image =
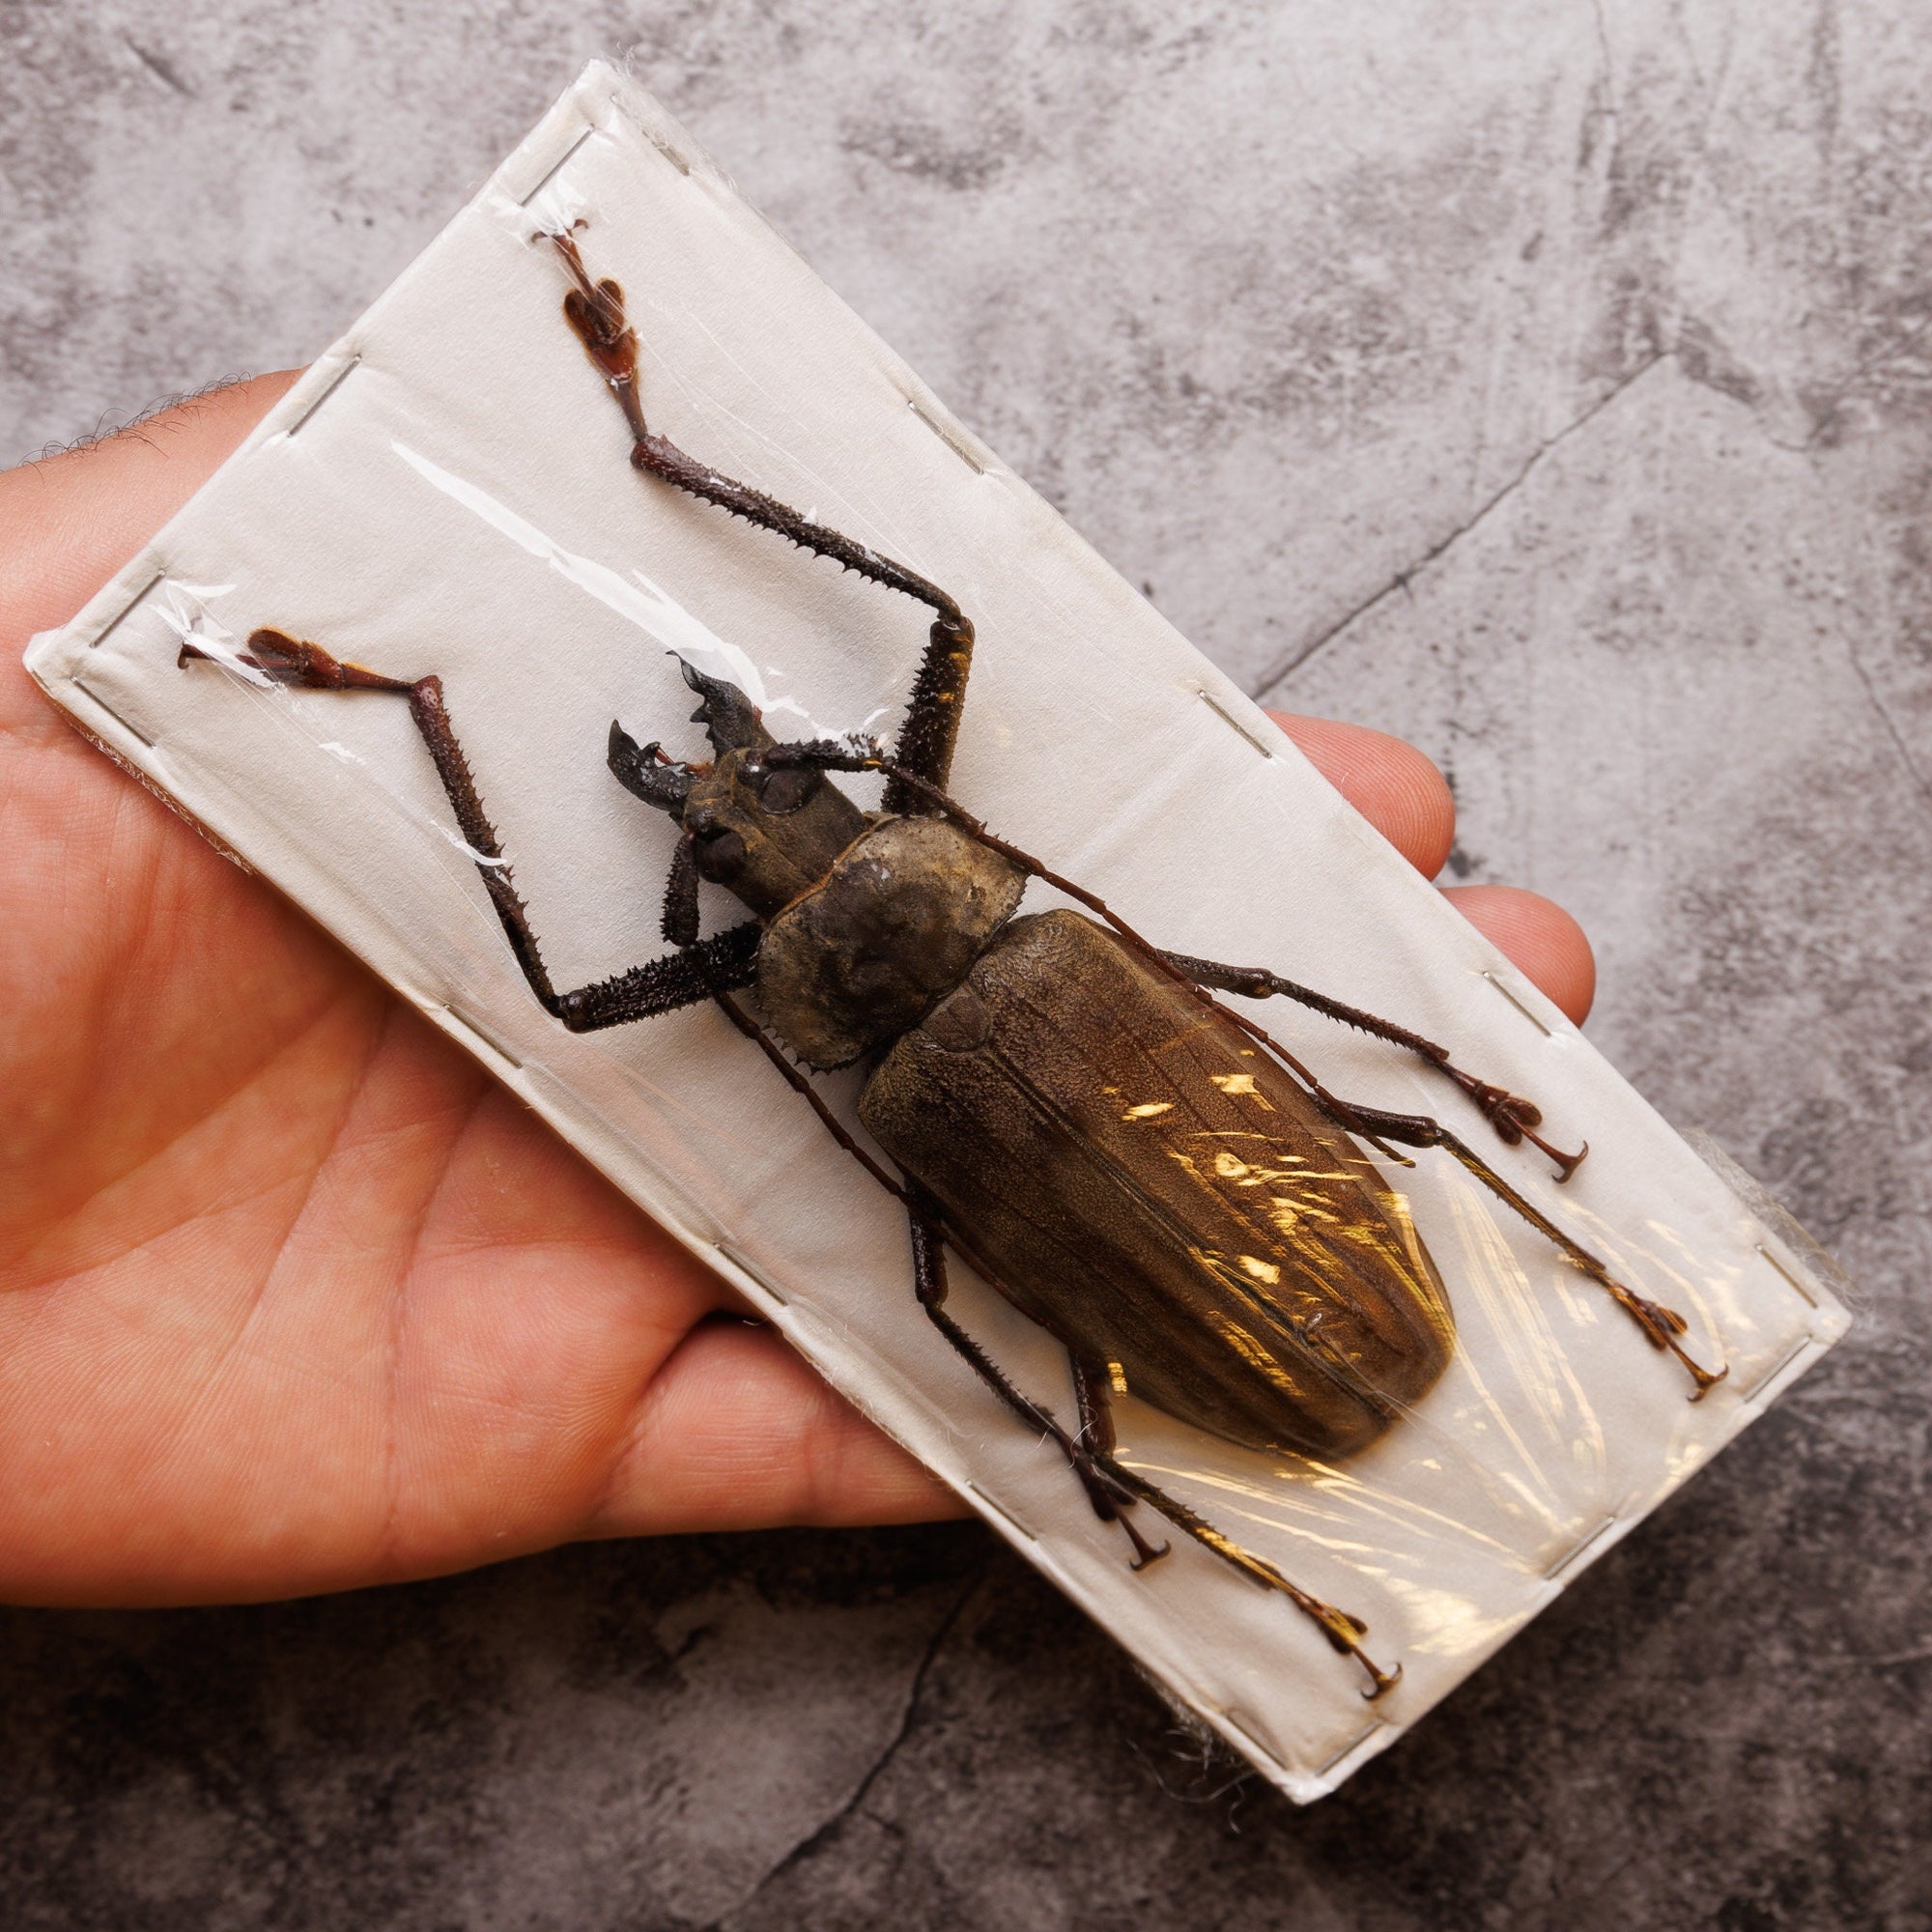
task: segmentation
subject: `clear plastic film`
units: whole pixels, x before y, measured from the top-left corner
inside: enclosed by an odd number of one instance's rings
[[[741,200],[661,108],[607,67],[593,67],[436,243],[299,384],[200,496],[70,628],[36,641],[29,664],[82,726],[329,927],[749,1295],[832,1380],[936,1469],[1132,1650],[1157,1682],[1297,1800],[1319,1796],[1396,1737],[1734,1435],[1843,1331],[1845,1317],[1795,1229],[1689,1147],[1321,781],[1267,721],[962,429]],[[745,690],[780,739],[892,733],[903,713],[931,612],[631,468],[627,426],[560,312],[568,276],[548,236],[573,229],[590,274],[617,279],[639,342],[639,394],[651,425],[698,458],[945,587],[979,638],[950,791],[993,830],[1093,893],[1161,948],[1274,971],[1448,1045],[1459,1066],[1538,1104],[1554,1144],[1593,1150],[1567,1184],[1415,1054],[1286,1003],[1227,997],[1352,1106],[1436,1119],[1621,1285],[1684,1318],[1683,1348],[1728,1378],[1694,1405],[1690,1374],[1551,1239],[1443,1150],[1361,1148],[1441,1280],[1455,1323],[1445,1367],[1368,1445],[1331,1455],[1241,1447],[1114,1386],[1121,1464],[1240,1549],[1369,1627],[1363,1647],[1401,1681],[1378,1698],[1310,1616],[1142,1502],[1132,1519],[1171,1554],[1138,1573],[1050,1439],[1021,1424],[933,1326],[916,1299],[906,1217],[711,1004],[601,1033],[567,1034],[531,998],[477,870],[509,867],[557,988],[599,982],[666,952],[659,917],[678,827],[618,786],[604,759],[611,723],[684,760],[708,756],[681,662]],[[406,683],[434,673],[503,854],[465,839],[407,704],[393,694],[298,688],[248,660],[264,627]],[[1073,1427],[1067,1352],[952,1252],[950,1311],[1033,1403]],[[1258,1116],[1251,1143],[1180,1152],[1292,1215],[1299,1143]],[[818,1082],[855,1132],[865,1066]],[[1264,1286],[1280,1250],[1207,1258]],[[734,924],[744,908],[705,887],[706,930]],[[1067,903],[1035,879],[1024,911]],[[877,778],[838,779],[870,810]]]

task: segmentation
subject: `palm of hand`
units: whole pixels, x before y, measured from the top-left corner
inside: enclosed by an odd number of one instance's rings
[[[11,509],[43,525],[0,595],[7,661],[0,665],[0,1091],[9,1096],[0,1136],[0,1596],[65,1602],[276,1595],[446,1570],[587,1534],[946,1511],[945,1492],[856,1418],[769,1332],[704,1318],[734,1307],[728,1292],[300,915],[239,870],[66,727],[17,670],[27,633],[63,617],[160,519],[137,499],[127,534],[91,558],[56,471],[89,466],[88,485],[128,488],[162,469],[181,497],[270,399],[229,397],[155,450],[104,448],[6,478]]]
[[[0,582],[0,1597],[42,1602],[157,1602],[283,1595],[445,1571],[586,1535],[771,1523],[908,1520],[955,1508],[931,1479],[841,1404],[771,1333],[735,1321],[728,1291],[293,909],[230,864],[64,726],[16,668],[28,634],[66,618],[232,447],[287,379],[264,379],[113,445],[0,478],[0,523],[14,530]],[[1409,854],[1432,870],[1448,844],[1447,801],[1419,758],[1314,726],[1306,746]],[[1587,952],[1552,907],[1494,895],[1468,907],[1572,1008],[1587,1005]]]

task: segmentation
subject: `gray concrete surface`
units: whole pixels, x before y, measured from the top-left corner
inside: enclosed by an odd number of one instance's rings
[[[1932,919],[1932,18],[1903,0],[1493,0],[1491,5],[1047,0],[913,11],[853,4],[244,4],[244,0],[0,0],[0,459],[214,377],[306,357],[380,289],[588,53],[632,47],[638,68],[858,308],[1196,640],[1263,696],[1406,731],[1453,775],[1463,817],[1454,874],[1531,883],[1578,911],[1605,967],[1596,1037],[1671,1118],[1715,1132],[1833,1247],[1864,1288],[1861,1327],[1786,1404],[1345,1793],[1303,1815],[1189,1752],[1116,1651],[976,1528],[724,1539],[571,1551],[444,1583],[284,1606],[151,1614],[0,1613],[0,1923],[23,1927],[1229,1927],[1913,1928],[1932,1925],[1932,1621],[1925,1606]]]

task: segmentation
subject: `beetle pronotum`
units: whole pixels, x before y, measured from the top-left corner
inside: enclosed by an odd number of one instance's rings
[[[1308,1593],[1116,1457],[1110,1396],[1128,1391],[1179,1420],[1249,1448],[1339,1457],[1372,1442],[1433,1385],[1452,1355],[1455,1317],[1428,1249],[1364,1145],[1404,1165],[1399,1148],[1444,1150],[1618,1302],[1651,1344],[1685,1365],[1698,1400],[1719,1379],[1682,1348],[1683,1319],[1626,1286],[1455,1133],[1435,1121],[1344,1101],[1251,1019],[1219,1004],[1214,992],[1289,999],[1416,1055],[1460,1091],[1507,1145],[1541,1148],[1566,1180],[1580,1160],[1544,1140],[1534,1105],[1464,1071],[1438,1043],[1273,974],[1155,949],[1086,891],[995,835],[945,791],[972,663],[974,627],[950,595],[910,569],[700,464],[648,426],[638,388],[638,344],[615,281],[592,278],[570,234],[548,237],[569,277],[563,314],[625,415],[634,468],[927,606],[935,616],[894,750],[867,741],[777,743],[743,692],[686,664],[714,756],[687,764],[611,726],[607,763],[625,788],[679,824],[662,920],[672,952],[603,982],[557,992],[444,706],[440,678],[386,676],[273,629],[254,632],[244,660],[278,683],[405,696],[523,974],[543,1008],[573,1032],[609,1028],[711,1000],[766,1056],[838,1141],[907,1209],[916,1294],[937,1330],[1013,1413],[1058,1445],[1102,1520],[1122,1524],[1139,1568],[1160,1556],[1128,1513],[1142,1502],[1253,1579],[1284,1595],[1367,1670],[1374,1697],[1396,1680],[1364,1651],[1362,1621]],[[1022,1392],[947,1310],[947,1245],[1068,1350],[1078,1419],[1071,1430]],[[896,1176],[860,1144],[804,1071],[867,1065],[858,1116]],[[754,917],[708,939],[699,934],[699,880],[728,888]],[[867,813],[831,781],[838,771],[884,774],[883,810]],[[1087,908],[1018,911],[1033,878]],[[757,1014],[733,996],[755,988]]]

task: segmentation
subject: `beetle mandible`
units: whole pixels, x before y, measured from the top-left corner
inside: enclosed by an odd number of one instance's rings
[[[633,467],[927,606],[935,616],[894,750],[867,741],[777,743],[743,692],[685,664],[714,757],[686,764],[611,725],[607,763],[622,785],[680,826],[663,908],[668,955],[604,981],[558,993],[445,709],[439,677],[389,677],[271,628],[253,632],[243,661],[289,686],[405,696],[521,970],[541,1005],[571,1031],[599,1031],[711,1000],[756,1044],[839,1142],[908,1211],[916,1296],[938,1330],[1009,1410],[1060,1448],[1101,1520],[1122,1524],[1138,1569],[1161,1556],[1128,1513],[1142,1503],[1256,1581],[1286,1596],[1369,1675],[1371,1698],[1397,1681],[1363,1649],[1362,1620],[1311,1595],[1116,1457],[1110,1397],[1128,1391],[1173,1417],[1249,1449],[1339,1457],[1374,1441],[1436,1381],[1454,1350],[1455,1317],[1430,1252],[1365,1145],[1406,1166],[1403,1149],[1443,1149],[1615,1299],[1653,1347],[1677,1356],[1701,1398],[1719,1379],[1683,1349],[1684,1319],[1626,1286],[1454,1132],[1435,1120],[1348,1102],[1217,992],[1284,997],[1416,1055],[1460,1091],[1508,1146],[1536,1145],[1566,1180],[1581,1159],[1542,1139],[1536,1106],[1466,1072],[1435,1041],[1272,974],[1155,949],[1087,892],[991,832],[945,791],[972,660],[974,628],[951,595],[903,565],[699,463],[647,425],[638,387],[638,344],[616,281],[593,278],[571,233],[546,237],[570,277],[563,314],[625,414]],[[1067,1349],[1078,1418],[1072,1430],[1024,1394],[947,1310],[947,1245]],[[867,1066],[858,1116],[897,1178],[851,1135],[780,1041],[809,1069]],[[699,934],[698,881],[725,886],[754,917],[710,938]],[[866,812],[832,781],[833,772],[884,774],[882,810]],[[1037,878],[1088,909],[1019,913],[1029,880]],[[758,1016],[732,996],[754,988]]]

